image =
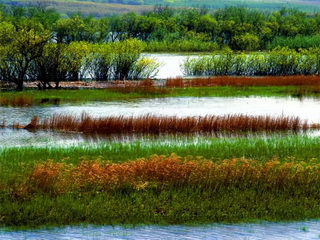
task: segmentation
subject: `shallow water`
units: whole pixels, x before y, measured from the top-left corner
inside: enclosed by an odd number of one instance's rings
[[[175,98],[166,98],[144,99],[133,101],[122,101],[86,103],[81,105],[65,105],[44,107],[39,106],[24,108],[0,107],[0,123],[4,121],[7,124],[11,124],[14,122],[22,124],[27,124],[33,116],[37,116],[41,118],[49,117],[54,114],[71,114],[80,116],[84,112],[94,117],[119,116],[139,116],[147,114],[169,116],[179,116],[181,117],[188,116],[221,115],[228,114],[244,114],[256,116],[258,115],[287,116],[296,116],[311,123],[320,123],[320,99],[312,98],[306,98],[302,100],[296,98],[264,97],[232,97],[228,98],[214,97],[177,97]]]
[[[24,108],[0,107],[0,124],[4,121],[7,125],[17,123],[24,125],[28,123],[34,115],[40,118],[49,117],[54,114],[71,114],[79,116],[84,112],[94,117],[119,116],[139,116],[147,114],[169,116],[196,116],[213,115],[236,114],[261,115],[284,116],[296,116],[311,123],[320,123],[320,99],[308,98],[301,100],[294,98],[278,98],[274,97],[264,98],[258,97],[242,98],[240,97],[232,98],[202,97],[200,98],[190,97],[168,98],[144,99],[127,102],[123,101],[111,102],[101,102],[89,103],[74,106],[70,105],[52,106],[47,107],[39,106]],[[45,131],[38,131],[32,132],[24,130],[0,129],[0,138],[1,146],[4,147],[12,145],[16,146],[37,145],[37,146],[64,145],[68,146],[74,144],[91,141],[103,141],[106,139],[101,138],[90,139],[80,134],[64,133]],[[320,131],[308,132],[308,135],[319,136]],[[123,139],[119,138],[110,140],[125,141],[129,141],[125,135]]]
[[[0,238],[7,240],[26,239],[31,240],[49,239],[47,240],[60,239],[93,239],[98,240],[102,239],[119,240],[134,240],[147,239],[154,240],[158,239],[175,240],[182,239],[180,240],[224,239],[262,239],[267,240],[288,239],[320,239],[320,220],[316,221],[295,222],[287,223],[277,223],[267,222],[256,224],[218,224],[194,226],[159,226],[155,225],[134,227],[106,226],[81,226],[58,228],[47,230],[8,231],[0,230]]]
[[[154,59],[159,63],[162,64],[160,65],[158,73],[153,77],[156,79],[163,79],[180,77],[184,76],[183,72],[181,70],[180,65],[184,62],[182,61],[186,60],[189,55],[174,54],[170,53],[170,54],[163,53],[159,53],[157,54],[154,53],[150,54],[145,54],[141,55],[146,57]],[[191,55],[195,57],[198,55]]]

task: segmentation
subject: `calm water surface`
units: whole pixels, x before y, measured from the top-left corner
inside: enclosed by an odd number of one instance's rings
[[[234,97],[230,98],[212,97],[178,97],[176,98],[166,98],[144,99],[133,101],[125,101],[103,102],[88,103],[80,105],[67,105],[44,107],[38,106],[27,108],[0,107],[0,122],[4,121],[8,124],[15,122],[25,124],[29,122],[32,117],[36,115],[41,118],[49,117],[54,114],[71,114],[80,116],[84,112],[95,117],[118,116],[139,116],[147,114],[169,116],[179,116],[181,117],[188,116],[221,115],[228,114],[246,114],[255,116],[259,115],[286,116],[296,116],[302,119],[307,120],[311,123],[316,123],[320,122],[320,99],[312,98],[306,98],[302,100],[295,98],[284,98],[270,97],[266,98],[256,97]]]
[[[169,53],[171,54],[165,54],[161,53],[157,54],[151,53],[153,54],[143,54],[143,56],[154,59],[159,63],[161,64],[161,65],[158,72],[154,77],[154,78],[159,79],[163,79],[180,77],[184,76],[182,71],[181,70],[180,66],[187,57],[190,56],[196,57],[198,55],[187,55],[175,54]]]
[[[308,120],[309,123],[320,123],[320,99],[308,98],[301,100],[294,98],[277,98],[273,97],[265,98],[256,97],[242,98],[241,97],[231,98],[202,97],[200,98],[190,97],[166,98],[148,99],[126,102],[104,102],[88,103],[81,105],[67,105],[44,107],[38,106],[27,108],[16,108],[0,107],[0,124],[4,121],[7,125],[15,123],[27,124],[34,115],[43,118],[49,117],[55,114],[72,114],[78,116],[85,112],[92,116],[96,117],[117,116],[121,115],[126,116],[139,116],[149,114],[155,115],[194,116],[236,114],[261,115],[284,116],[297,116],[304,120]],[[87,138],[80,134],[63,133],[46,131],[38,131],[32,132],[24,130],[0,129],[0,140],[2,147],[13,145],[16,146],[33,145],[42,146],[40,145],[49,146],[55,144],[68,146],[73,144],[90,141],[95,141],[100,140]],[[320,131],[309,133],[318,137]]]
[[[89,239],[103,240],[101,239],[120,240],[156,240],[160,239],[171,240],[201,240],[206,239],[210,240],[219,239],[265,239],[263,240],[298,239],[305,240],[320,239],[320,221],[306,221],[304,222],[282,223],[272,223],[268,222],[257,224],[218,224],[198,226],[156,226],[156,225],[136,227],[132,228],[128,227],[126,228],[118,226],[113,227],[109,226],[85,226],[57,228],[49,230],[9,231],[0,230],[0,238],[6,240],[17,240],[22,239],[35,240],[46,239],[50,240],[57,239],[69,240],[74,239],[80,240]]]

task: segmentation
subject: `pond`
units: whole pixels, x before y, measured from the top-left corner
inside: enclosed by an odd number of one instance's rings
[[[29,240],[52,239],[93,239],[98,240],[102,239],[115,240],[136,240],[145,239],[154,240],[159,239],[174,240],[178,239],[182,240],[193,239],[191,240],[216,239],[262,239],[266,240],[287,239],[310,239],[320,239],[320,229],[319,227],[320,221],[306,221],[304,222],[274,223],[270,222],[266,222],[255,224],[218,224],[194,226],[179,226],[175,225],[167,226],[162,226],[152,225],[131,227],[111,226],[78,226],[49,229],[49,230],[42,229],[38,230],[14,231],[10,231],[0,230],[0,238],[7,240],[25,239]]]

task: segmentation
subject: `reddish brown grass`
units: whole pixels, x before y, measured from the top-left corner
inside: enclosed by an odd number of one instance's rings
[[[280,163],[276,158],[265,163],[259,161],[243,159],[224,160],[216,163],[199,157],[195,159],[189,159],[183,158],[173,155],[167,157],[154,155],[147,159],[139,159],[119,164],[111,163],[103,163],[95,161],[82,161],[76,166],[69,164],[48,162],[36,165],[29,177],[28,188],[30,192],[39,191],[52,194],[60,194],[69,191],[75,191],[90,192],[115,190],[123,188],[131,188],[137,190],[144,190],[158,188],[194,186],[198,188],[206,188],[215,189],[223,187],[236,187],[240,189],[257,188],[261,189],[284,190],[299,188],[308,188],[312,189],[320,187],[320,164],[301,164],[292,162],[286,163]]]
[[[200,78],[186,79],[178,78],[168,79],[165,84],[166,87],[174,87],[178,88],[185,87],[196,87],[219,86],[314,86],[318,88],[320,85],[320,76],[306,76],[303,75],[299,76],[265,76],[261,77],[227,76],[219,76],[204,78]]]
[[[0,106],[5,106],[20,107],[31,106],[34,104],[34,100],[33,97],[29,96],[17,95],[19,96],[13,96],[8,98],[2,97],[0,97]]]
[[[291,117],[251,116],[239,114],[237,115],[228,115],[218,116],[212,115],[193,117],[193,116],[181,118],[176,116],[158,116],[148,115],[137,117],[126,117],[122,116],[99,118],[95,119],[84,113],[80,118],[70,115],[55,115],[50,118],[39,121],[36,117],[25,127],[31,129],[45,129],[80,132],[90,134],[94,134],[98,133],[103,134],[156,134],[179,133],[189,134],[194,133],[213,133],[223,131],[280,131],[291,130],[296,131],[303,130],[307,130],[309,127],[306,121],[302,121],[297,117]]]

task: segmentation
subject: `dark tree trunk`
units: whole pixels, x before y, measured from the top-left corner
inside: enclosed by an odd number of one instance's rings
[[[18,91],[22,91],[23,89],[23,81],[22,80],[18,81],[20,80],[16,81],[15,82],[16,86],[17,84],[16,89]]]

